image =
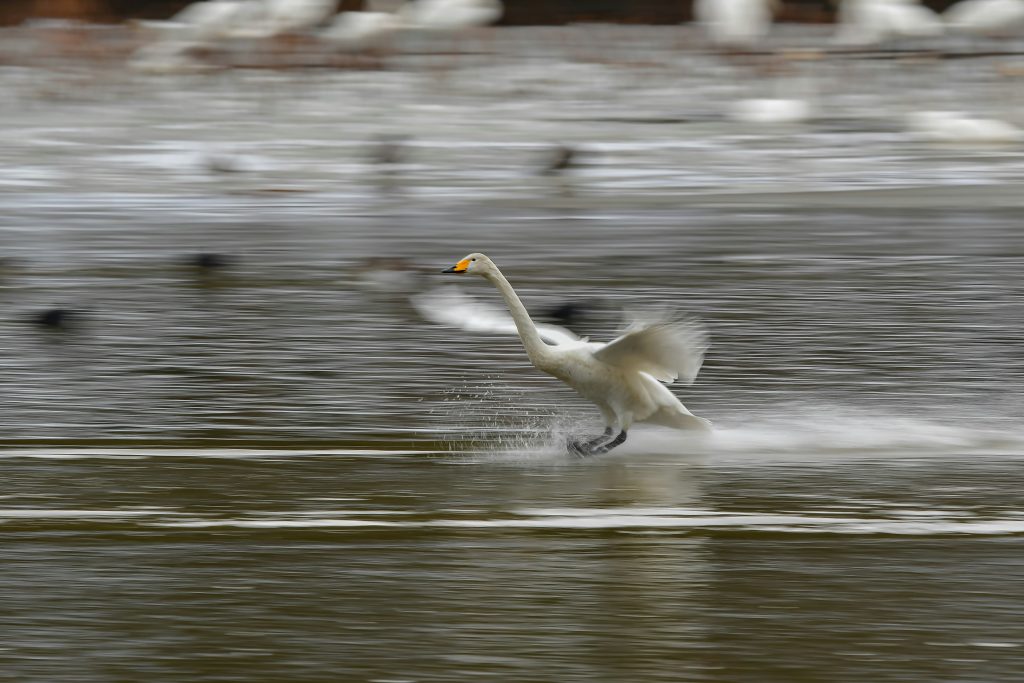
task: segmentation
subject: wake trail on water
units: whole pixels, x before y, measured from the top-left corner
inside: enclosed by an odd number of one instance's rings
[[[650,456],[688,460],[694,463],[796,461],[823,462],[878,458],[893,459],[985,455],[1024,456],[1024,428],[1008,425],[1009,420],[994,418],[959,418],[903,416],[840,408],[802,407],[787,406],[783,411],[788,417],[729,415],[721,419],[710,434],[691,433],[640,424],[632,428],[625,444],[604,455],[584,459],[570,457],[565,450],[568,438],[600,433],[599,425],[587,431],[573,418],[549,418],[518,433],[503,434],[474,455],[487,459],[517,462],[602,461]]]

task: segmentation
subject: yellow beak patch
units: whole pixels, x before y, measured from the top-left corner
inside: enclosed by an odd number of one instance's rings
[[[470,261],[467,259],[463,259],[456,264],[452,269],[452,272],[460,273],[466,271],[470,265]]]

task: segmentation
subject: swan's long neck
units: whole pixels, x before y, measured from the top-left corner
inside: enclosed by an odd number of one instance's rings
[[[488,273],[486,277],[494,284],[504,299],[514,321],[518,332],[528,356],[535,365],[550,352],[550,348],[542,340],[524,305],[510,284],[500,271],[495,267],[493,273]]]

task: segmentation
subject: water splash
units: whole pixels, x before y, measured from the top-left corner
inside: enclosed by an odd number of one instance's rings
[[[695,463],[736,462],[763,462],[777,460],[839,461],[862,458],[883,458],[887,459],[982,455],[1016,456],[1024,452],[1024,431],[1013,431],[996,422],[983,419],[903,416],[838,407],[783,406],[780,410],[787,417],[732,417],[722,421],[709,436],[643,425],[634,426],[625,444],[605,455],[581,460],[568,455],[565,446],[568,439],[591,436],[597,426],[575,416],[536,417],[522,429],[510,430],[507,425],[500,434],[480,442],[483,447],[473,453],[472,461],[524,462],[603,462],[642,458],[671,459]]]

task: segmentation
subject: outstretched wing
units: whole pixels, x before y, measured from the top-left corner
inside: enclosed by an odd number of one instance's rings
[[[594,352],[594,356],[602,362],[628,370],[647,373],[662,382],[670,383],[680,378],[688,385],[694,382],[701,367],[705,353],[709,345],[709,337],[703,325],[695,319],[688,318],[681,320],[660,320],[635,323],[621,336]]]
[[[517,334],[517,329],[511,315],[503,309],[481,302],[466,294],[458,287],[449,285],[431,290],[411,297],[411,304],[423,318],[434,323],[471,332]],[[579,337],[567,329],[555,325],[537,324],[536,327],[542,339],[549,344],[558,345],[581,341]]]

